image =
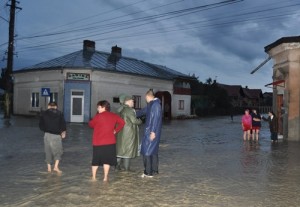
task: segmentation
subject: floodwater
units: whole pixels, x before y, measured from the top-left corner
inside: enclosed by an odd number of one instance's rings
[[[91,142],[92,130],[85,124],[69,124],[67,138],[63,141],[64,149],[64,155],[60,167],[63,172],[61,176],[46,173],[46,164],[44,163],[43,134],[38,128],[38,122],[37,118],[12,117],[10,121],[0,119],[0,206],[65,206],[103,206],[112,207],[121,206],[144,207],[160,206],[164,207],[171,206],[198,206],[202,207],[221,206],[235,206],[240,207],[247,206],[300,206],[300,144],[296,142],[285,142],[281,141],[277,144],[271,144],[267,124],[263,123],[259,143],[243,141],[240,121],[241,117],[234,117],[234,122],[231,122],[230,117],[221,117],[186,120],[176,120],[164,123],[160,148],[160,174],[153,178],[140,178],[143,171],[141,156],[132,161],[132,173],[110,171],[110,183],[102,183],[102,169],[99,168],[98,175],[99,181],[95,182],[90,181],[90,167],[92,151]]]

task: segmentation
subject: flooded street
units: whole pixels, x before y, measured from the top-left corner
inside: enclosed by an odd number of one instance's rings
[[[68,124],[68,137],[63,141],[64,153],[60,167],[63,172],[61,176],[46,173],[46,165],[44,161],[43,134],[38,128],[38,122],[37,118],[13,117],[9,123],[1,118],[0,123],[0,206],[65,206],[105,206],[109,207],[124,206],[142,207],[159,206],[204,206],[263,206],[299,206],[300,200],[300,143],[294,142],[287,143],[280,140],[278,144],[271,144],[267,123],[263,123],[260,142],[243,142],[240,117],[234,117],[234,122],[231,122],[230,117],[222,117],[188,120],[176,120],[164,123],[160,148],[160,174],[153,178],[140,178],[143,169],[141,157],[135,159],[132,163],[133,172],[116,172],[112,169],[110,173],[110,182],[105,184],[101,181],[102,169],[98,171],[99,182],[90,182],[91,174],[90,170],[92,151],[91,143],[92,131],[86,124]]]

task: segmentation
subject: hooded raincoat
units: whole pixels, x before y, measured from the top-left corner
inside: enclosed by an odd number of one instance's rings
[[[137,112],[137,116],[140,117],[144,115],[146,115],[146,119],[144,136],[142,140],[141,149],[141,154],[145,156],[150,156],[158,154],[160,138],[161,134],[162,120],[162,114],[161,103],[159,99],[155,97],[155,99],[149,102],[146,107],[141,110]],[[152,142],[150,139],[150,132],[154,132],[156,136],[154,140]]]
[[[134,109],[126,105],[122,105],[118,110],[119,114],[124,121],[125,121],[125,125],[123,129],[117,134],[117,144],[116,142],[117,157],[126,158],[134,158],[138,156],[139,156],[139,150],[138,152],[139,142],[139,131],[138,124],[139,126],[142,122],[141,120],[136,118],[136,114]]]

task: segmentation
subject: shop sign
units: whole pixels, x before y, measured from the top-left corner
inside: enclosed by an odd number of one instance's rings
[[[90,79],[90,74],[84,73],[67,73],[67,80],[76,80],[85,81],[89,81]]]

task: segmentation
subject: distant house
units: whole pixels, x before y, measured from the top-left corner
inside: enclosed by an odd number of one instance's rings
[[[250,107],[248,108],[258,107],[262,105],[263,103],[263,97],[262,90],[260,89],[250,89],[247,87],[244,88],[240,85],[229,85],[217,83],[219,87],[225,89],[228,95],[231,99],[231,103],[233,107]]]
[[[243,88],[242,88],[244,96],[243,105],[249,107],[257,107],[261,106],[262,103],[263,105],[263,97],[262,90],[260,89],[250,89],[247,87]]]
[[[99,100],[108,100],[111,104],[114,111],[119,105],[119,101],[118,96],[123,93],[133,96],[135,103],[135,108],[139,109],[147,105],[144,99],[146,91],[152,88],[162,103],[162,107],[165,118],[170,118],[182,115],[190,115],[191,99],[191,91],[190,84],[195,78],[163,66],[146,62],[132,58],[122,56],[122,49],[116,46],[112,47],[111,53],[96,51],[95,42],[88,40],[84,40],[83,49],[66,55],[19,70],[14,72],[14,114],[35,114],[46,109],[47,105],[50,101],[56,101],[59,107],[64,113],[66,120],[70,122],[87,122],[96,112],[96,105]]]
[[[243,106],[243,103],[244,95],[242,87],[239,85],[229,85],[217,83],[219,87],[220,87],[226,90],[227,93],[231,100],[231,103],[233,107],[239,107]]]
[[[264,93],[263,94],[263,98],[265,107],[266,106],[272,106],[273,98],[273,92],[266,92]]]

